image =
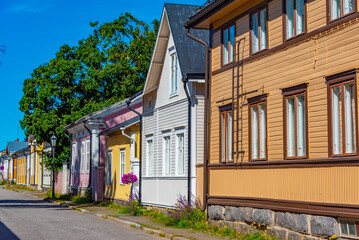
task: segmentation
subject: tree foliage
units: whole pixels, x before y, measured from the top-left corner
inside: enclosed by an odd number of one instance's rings
[[[63,127],[88,114],[132,95],[142,89],[150,62],[159,24],[157,20],[153,21],[151,26],[135,18],[129,13],[124,13],[114,21],[100,25],[96,22],[89,25],[94,28],[94,32],[85,39],[79,41],[77,46],[71,47],[67,45],[62,46],[56,54],[55,58],[33,70],[31,77],[25,80],[23,86],[23,96],[20,102],[20,109],[24,114],[21,126],[25,131],[26,136],[34,134],[38,142],[49,142],[53,131],[59,139],[56,150],[56,162],[59,167],[61,162],[69,160],[69,139],[64,136]],[[45,160],[45,165],[49,166],[52,160]]]

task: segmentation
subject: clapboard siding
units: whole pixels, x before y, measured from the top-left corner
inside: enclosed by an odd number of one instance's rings
[[[196,120],[196,162],[197,164],[201,164],[203,163],[204,149],[204,104],[204,98],[202,97],[197,97],[197,100],[196,115],[197,113]]]

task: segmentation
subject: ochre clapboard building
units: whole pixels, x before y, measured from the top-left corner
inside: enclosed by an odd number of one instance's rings
[[[185,23],[190,35],[192,29],[209,29],[211,33],[208,43],[209,53],[209,68],[206,91],[207,138],[205,164],[197,166],[198,170],[204,173],[204,186],[209,218],[226,222],[253,223],[265,225],[268,231],[283,238],[296,239],[307,236],[359,238],[359,168],[358,145],[358,78],[359,56],[359,17],[357,0],[214,0],[206,3]]]

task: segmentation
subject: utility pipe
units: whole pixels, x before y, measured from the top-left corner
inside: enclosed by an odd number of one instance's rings
[[[188,171],[187,175],[188,179],[188,196],[187,200],[190,205],[191,203],[191,174],[191,167],[192,163],[191,158],[191,109],[192,101],[191,96],[189,92],[187,87],[188,81],[188,76],[186,76],[186,77],[182,79],[185,92],[187,97],[188,103],[188,146]]]
[[[186,35],[190,38],[205,46],[206,50],[205,59],[205,110],[204,123],[205,121],[204,135],[204,168],[203,177],[204,175],[203,184],[203,204],[202,211],[205,211],[207,206],[208,188],[208,167],[207,169],[208,161],[208,148],[209,138],[208,140],[209,134],[208,135],[209,129],[209,98],[210,94],[209,87],[210,87],[209,80],[209,44],[206,42],[190,34],[190,28],[186,23],[185,25],[186,31]]]
[[[121,127],[120,129],[122,133],[122,135],[129,139],[130,139],[131,143],[133,142],[135,144],[135,148],[136,150],[136,145],[135,138],[134,140],[131,136],[127,135],[124,131],[126,130],[126,127]],[[130,168],[133,172],[133,166],[131,161]]]
[[[142,114],[135,110],[130,106],[132,99],[126,100],[127,108],[137,114],[140,118],[140,134],[139,151],[139,161],[140,159],[139,168],[139,202],[141,205],[142,201]]]

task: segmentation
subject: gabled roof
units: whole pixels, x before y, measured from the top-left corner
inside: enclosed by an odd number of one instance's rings
[[[25,148],[29,145],[28,144],[27,142],[7,142],[7,152],[8,154],[12,154],[16,152],[21,149]]]
[[[162,73],[163,63],[167,49],[168,39],[171,33],[172,35],[178,59],[180,69],[183,77],[185,77],[189,74],[205,74],[205,47],[199,43],[187,37],[184,25],[188,20],[190,16],[194,15],[199,6],[191,5],[173,4],[165,3],[163,11],[160,26],[156,41],[155,47],[152,56],[151,62],[146,81],[144,92],[146,93],[150,92],[158,87],[158,82]],[[191,34],[206,41],[209,39],[209,34],[208,30],[192,29]]]

